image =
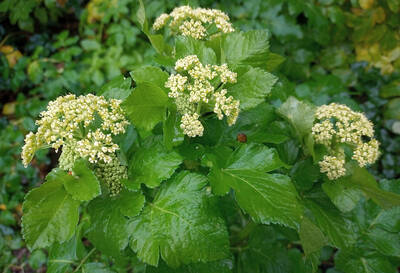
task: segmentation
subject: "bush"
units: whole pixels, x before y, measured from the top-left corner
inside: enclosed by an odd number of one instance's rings
[[[394,1],[268,1],[200,2],[201,6],[218,8],[230,15],[232,24],[224,13],[184,7],[173,11],[174,19],[162,14],[180,5],[173,2],[93,1],[85,7],[75,2],[34,3],[30,9],[37,17],[21,16],[5,0],[0,6],[3,13],[2,72],[2,146],[0,248],[4,254],[0,260],[5,272],[24,269],[52,272],[382,272],[395,272],[400,263],[398,222],[400,157],[399,140],[399,38],[397,34],[399,6]],[[15,26],[34,33],[24,36],[3,35]],[[46,176],[45,182],[27,193],[22,210],[21,203],[24,193]],[[24,243],[18,233],[21,213]],[[178,13],[194,20],[185,21]],[[43,19],[48,12],[52,22]],[[24,134],[25,146],[21,149]]]

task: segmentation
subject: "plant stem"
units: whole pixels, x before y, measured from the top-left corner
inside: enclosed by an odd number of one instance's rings
[[[92,254],[93,254],[96,249],[97,248],[93,248],[80,262],[78,266],[77,266],[73,272],[74,273],[78,272],[78,271],[81,267],[86,261],[90,256]]]

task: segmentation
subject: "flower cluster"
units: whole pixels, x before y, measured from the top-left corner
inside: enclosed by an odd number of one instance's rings
[[[119,158],[113,154],[109,163],[100,162],[96,164],[94,170],[97,177],[108,186],[109,191],[111,196],[115,196],[121,191],[123,187],[122,180],[128,179],[127,167],[120,164]]]
[[[379,156],[379,142],[373,138],[374,134],[373,124],[361,113],[352,111],[348,106],[332,103],[332,104],[320,106],[316,111],[315,116],[317,121],[312,128],[312,133],[316,143],[325,145],[328,149],[330,155],[326,155],[323,160],[319,163],[321,168],[321,172],[327,173],[328,179],[337,179],[345,174],[345,158],[344,151],[338,145],[345,144],[349,146],[353,149],[352,159],[357,161],[361,168],[376,161]],[[367,142],[363,142],[365,138],[371,139]]]
[[[204,39],[207,35],[207,28],[214,23],[218,30],[224,33],[229,33],[235,31],[231,24],[228,16],[220,10],[199,8],[193,9],[189,6],[176,7],[170,14],[161,14],[155,21],[152,28],[157,31],[166,25],[171,18],[169,25],[173,33],[181,34],[181,35],[193,37],[195,39]]]
[[[118,145],[114,144],[111,136],[125,132],[125,128],[128,122],[125,118],[120,105],[121,101],[113,99],[108,101],[103,97],[90,94],[85,96],[66,95],[58,98],[54,101],[50,102],[46,110],[40,114],[40,118],[36,123],[39,127],[36,133],[29,133],[25,138],[25,143],[22,153],[23,164],[27,166],[32,159],[36,151],[43,147],[49,146],[57,150],[62,146],[65,152],[61,159],[65,168],[70,169],[71,167],[67,159],[72,156],[75,157],[88,158],[89,162],[94,163],[101,161],[108,163],[112,160],[111,155],[118,149]]]
[[[168,96],[175,99],[178,111],[182,114],[181,127],[184,133],[190,137],[202,136],[204,130],[203,126],[199,120],[202,105],[207,105],[211,106],[219,119],[223,119],[224,115],[227,117],[228,124],[232,125],[235,123],[239,113],[239,101],[234,99],[232,96],[227,97],[227,90],[223,88],[224,84],[229,83],[236,83],[237,74],[229,70],[228,66],[224,64],[220,66],[216,65],[203,65],[196,55],[190,55],[176,61],[175,66],[176,74],[171,74],[165,84],[166,87],[170,89]]]

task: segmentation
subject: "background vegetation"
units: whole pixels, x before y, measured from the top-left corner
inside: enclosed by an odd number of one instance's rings
[[[20,160],[20,154],[24,135],[35,128],[34,121],[50,100],[67,93],[84,94],[95,90],[108,81],[122,74],[126,74],[142,63],[151,63],[154,53],[146,38],[135,24],[137,5],[135,0],[2,0],[0,4],[0,160],[0,272],[46,272],[47,253],[41,250],[29,253],[20,235],[21,202],[28,189],[41,182],[56,160],[56,154],[43,151],[33,162],[34,167],[24,168]],[[334,102],[344,103],[356,110],[364,111],[375,124],[377,137],[382,144],[382,157],[371,169],[378,180],[400,194],[400,184],[391,183],[400,176],[400,1],[396,0],[234,0],[206,1],[189,1],[194,6],[218,8],[228,13],[235,27],[242,30],[268,28],[271,34],[271,51],[286,57],[276,72],[281,80],[273,93],[273,99],[277,104],[291,95],[318,105]],[[126,272],[135,266],[135,272],[140,272],[141,264],[137,261],[113,262],[95,252],[86,262],[84,272],[110,272],[110,266],[114,271]],[[147,15],[153,18],[187,1],[145,1]],[[320,272],[340,272],[333,259],[334,248],[325,247],[321,257]],[[299,151],[288,141],[281,147],[281,156],[289,164],[294,162]],[[276,243],[284,245],[293,244],[292,235],[286,230],[276,231]],[[82,249],[82,253],[70,258],[79,264],[87,254]],[[82,248],[89,245],[90,241],[83,241]],[[258,241],[256,237],[248,240]]]

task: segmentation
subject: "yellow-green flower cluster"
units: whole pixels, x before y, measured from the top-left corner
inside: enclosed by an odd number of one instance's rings
[[[315,116],[317,121],[312,128],[312,133],[316,143],[325,145],[328,149],[329,154],[324,157],[323,161],[320,162],[321,172],[327,173],[328,179],[337,179],[345,174],[345,158],[343,150],[338,145],[345,144],[353,149],[352,159],[358,162],[359,166],[362,167],[375,162],[379,156],[379,142],[373,138],[374,134],[373,124],[361,113],[353,111],[348,106],[332,103],[318,107],[316,111]],[[363,141],[366,138],[371,139],[367,142]]]
[[[121,191],[123,187],[122,180],[126,180],[128,178],[127,167],[120,164],[119,160],[115,154],[111,154],[111,160],[109,163],[99,162],[94,165],[94,170],[96,175],[100,180],[106,184],[110,192],[110,195],[113,196],[117,195]]]
[[[184,133],[190,137],[202,136],[204,129],[199,119],[202,106],[205,105],[212,107],[218,118],[223,120],[224,114],[227,118],[228,124],[232,125],[235,123],[239,113],[239,107],[240,103],[231,96],[227,97],[227,90],[222,87],[228,83],[236,83],[237,74],[229,70],[228,66],[224,64],[220,66],[216,65],[203,65],[196,55],[190,55],[176,61],[175,66],[176,74],[171,74],[164,86],[170,89],[168,96],[175,99],[178,111],[182,114],[181,127]]]
[[[219,31],[223,33],[229,33],[235,31],[231,24],[228,16],[222,11],[215,9],[210,9],[198,8],[194,9],[189,6],[176,7],[170,14],[161,14],[155,21],[152,28],[157,31],[165,26],[170,20],[169,26],[173,33],[192,37],[195,39],[203,39],[207,37],[207,29],[210,25],[214,24]]]
[[[113,99],[107,100],[103,97],[90,94],[85,96],[68,95],[60,97],[53,101],[49,102],[47,109],[40,114],[40,119],[35,122],[39,126],[36,133],[29,133],[25,138],[25,143],[22,153],[23,164],[27,166],[32,159],[36,151],[42,147],[49,146],[57,150],[63,145],[63,150],[68,149],[80,157],[87,158],[92,164],[101,161],[107,163],[112,160],[111,155],[119,148],[112,140],[112,135],[116,135],[125,132],[125,128],[128,122],[125,118],[120,105],[121,101]],[[95,118],[101,121],[100,125],[92,129]]]

